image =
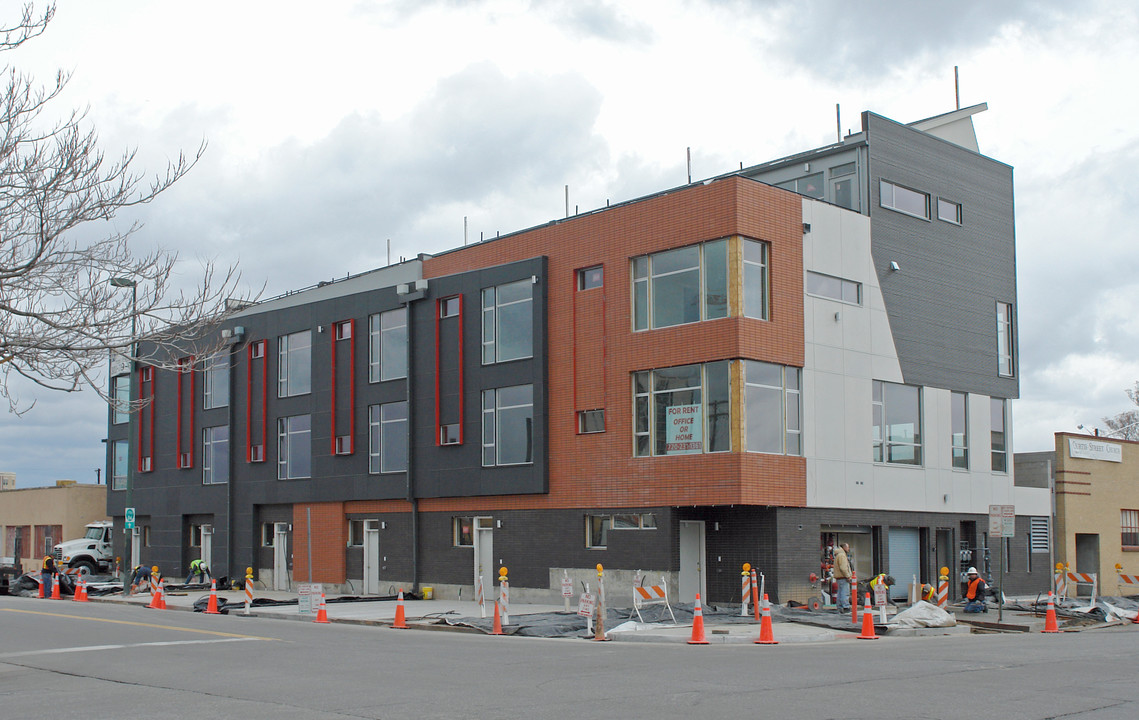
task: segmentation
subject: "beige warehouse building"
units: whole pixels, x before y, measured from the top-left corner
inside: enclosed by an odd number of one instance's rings
[[[16,558],[26,572],[36,569],[44,555],[50,553],[53,545],[64,540],[82,537],[87,523],[109,519],[106,514],[106,485],[80,484],[63,479],[54,486],[33,488],[0,490],[0,538],[3,542],[3,558]],[[20,553],[17,559],[17,544]]]

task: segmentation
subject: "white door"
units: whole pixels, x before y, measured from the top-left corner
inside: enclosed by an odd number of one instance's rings
[[[380,563],[379,520],[364,520],[363,568],[363,594],[368,595],[375,595],[379,593],[379,571]]]
[[[482,579],[485,601],[489,603],[495,596],[495,581],[498,576],[494,561],[493,548],[493,519],[489,517],[475,517],[474,522],[474,584],[477,598],[477,590],[480,576]]]
[[[289,591],[288,564],[288,539],[289,527],[288,523],[274,523],[274,555],[273,578],[274,590]]]
[[[705,523],[701,521],[679,521],[679,546],[680,556],[679,579],[679,601],[683,603],[694,603],[697,592],[701,594],[702,603],[706,602],[705,551]]]
[[[141,565],[141,550],[142,528],[136,524],[134,528],[130,531],[130,559],[127,569],[127,574],[133,573],[133,569],[136,564]]]
[[[890,589],[890,599],[907,599],[909,584],[913,582],[915,575],[920,582],[921,575],[920,566],[920,553],[919,530],[915,528],[904,528],[890,527],[889,532],[889,567],[888,574],[894,577],[895,583]]]
[[[213,575],[212,560],[212,533],[213,535],[212,525],[204,523],[201,527],[201,559],[206,566],[210,568],[212,578]]]

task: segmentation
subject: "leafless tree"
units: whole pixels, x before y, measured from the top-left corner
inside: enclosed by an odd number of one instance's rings
[[[1135,441],[1139,439],[1139,408],[1122,412],[1116,415],[1102,418],[1102,420],[1109,428],[1108,435],[1122,439]],[[1139,380],[1133,387],[1125,391],[1132,403],[1139,406]]]
[[[0,395],[14,412],[24,412],[33,405],[18,398],[15,379],[20,376],[45,389],[73,392],[90,387],[106,397],[101,378],[112,353],[131,354],[134,337],[145,336],[150,347],[185,346],[210,335],[209,326],[223,319],[239,278],[235,267],[220,268],[205,260],[200,284],[189,290],[176,288],[172,279],[179,255],[163,249],[136,256],[129,241],[140,227],[136,221],[125,230],[114,229],[110,221],[119,211],[149,203],[185,175],[203,155],[204,142],[192,157],[182,154],[161,173],[150,177],[134,170],[135,150],[128,150],[116,159],[107,159],[83,110],[71,110],[59,116],[49,112],[70,78],[62,70],[45,86],[9,66],[0,71]],[[0,30],[0,51],[11,50],[43,33],[55,14],[54,4],[39,12],[28,3],[19,22]],[[119,287],[110,285],[111,278],[120,278]]]

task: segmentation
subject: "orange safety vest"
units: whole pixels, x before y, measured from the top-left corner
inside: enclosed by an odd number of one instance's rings
[[[966,596],[968,600],[977,600],[977,591],[978,587],[981,582],[981,578],[979,577],[968,583],[968,587]]]

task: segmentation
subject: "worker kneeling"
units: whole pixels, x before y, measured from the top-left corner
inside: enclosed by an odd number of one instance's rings
[[[212,579],[208,565],[199,558],[192,561],[189,567],[189,573],[184,584],[190,584],[191,578],[198,577],[201,582],[205,582],[209,579]]]
[[[987,613],[987,606],[984,600],[988,587],[984,580],[980,577],[975,567],[970,567],[967,572],[967,584],[965,598],[964,612],[969,613]]]

